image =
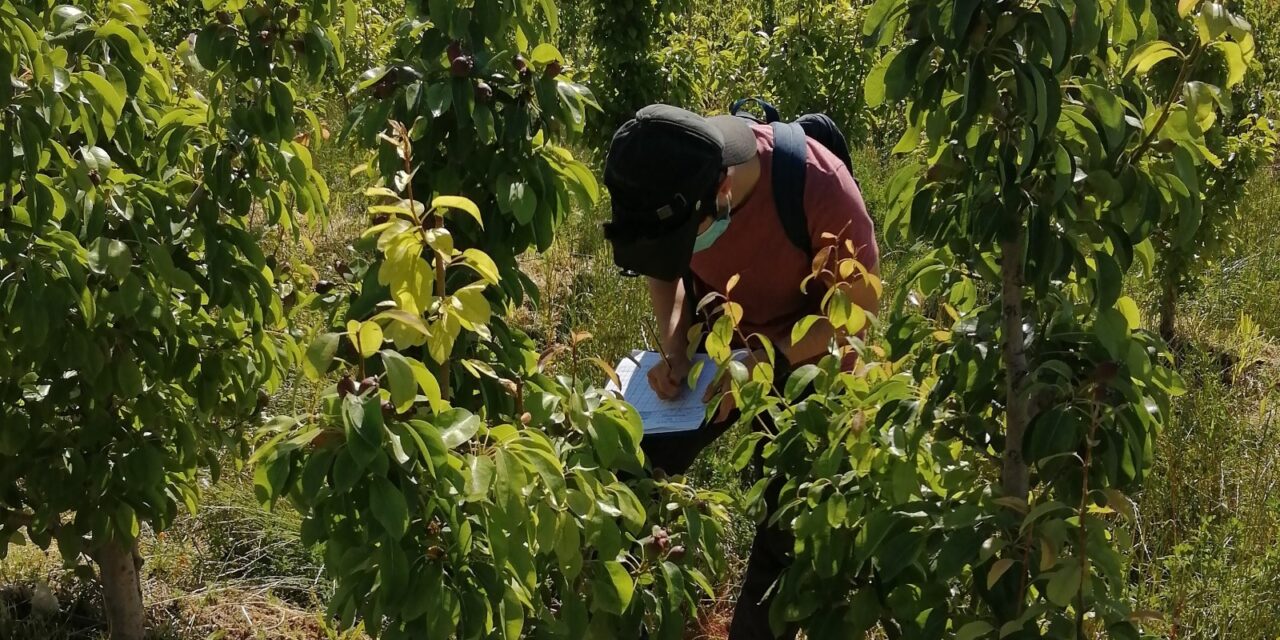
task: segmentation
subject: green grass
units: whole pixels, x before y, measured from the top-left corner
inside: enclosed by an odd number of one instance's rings
[[[1280,381],[1280,241],[1274,233],[1280,222],[1280,188],[1273,169],[1254,178],[1242,206],[1237,255],[1205,269],[1201,287],[1183,300],[1178,309],[1178,332],[1186,343],[1180,367],[1191,391],[1177,402],[1175,419],[1159,440],[1154,470],[1137,502],[1139,518],[1134,554],[1136,578],[1144,607],[1167,614],[1166,627],[1180,638],[1273,638],[1280,634],[1280,496],[1280,426],[1277,422],[1275,384]]]

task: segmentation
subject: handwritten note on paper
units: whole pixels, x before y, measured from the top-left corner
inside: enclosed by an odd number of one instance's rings
[[[702,398],[716,376],[716,365],[704,354],[698,354],[694,359],[695,366],[698,361],[704,362],[698,379],[692,390],[686,385],[680,396],[670,401],[659,398],[649,384],[647,377],[649,370],[662,362],[662,356],[654,351],[632,351],[632,358],[624,358],[615,368],[621,385],[620,389],[611,382],[607,385],[607,389],[620,392],[625,400],[634,406],[642,418],[645,434],[675,433],[696,430],[703,422],[705,407]]]

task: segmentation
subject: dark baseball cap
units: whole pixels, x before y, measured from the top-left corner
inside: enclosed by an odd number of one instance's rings
[[[673,280],[684,273],[691,258],[696,231],[704,213],[714,212],[715,193],[726,168],[747,162],[756,155],[756,139],[747,120],[733,116],[704,117],[678,107],[656,104],[642,108],[615,133],[605,162],[604,181],[612,199],[612,220],[605,225],[605,234],[614,246],[615,262],[626,272]]]

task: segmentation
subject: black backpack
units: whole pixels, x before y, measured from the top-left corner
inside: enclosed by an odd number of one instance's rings
[[[811,257],[813,252],[804,205],[807,148],[805,137],[816,140],[842,161],[852,176],[853,170],[849,148],[845,137],[833,120],[827,115],[819,113],[804,115],[790,123],[780,121],[778,110],[762,98],[741,98],[731,105],[730,114],[763,124],[769,124],[774,131],[775,146],[772,163],[772,182],[775,204],[783,229],[793,244]],[[756,105],[762,112],[763,118],[743,109],[749,105]]]

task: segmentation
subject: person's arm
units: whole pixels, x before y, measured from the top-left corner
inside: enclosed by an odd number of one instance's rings
[[[647,277],[650,299],[660,334],[657,338],[668,359],[651,369],[648,375],[648,381],[659,397],[665,399],[672,399],[680,395],[691,367],[688,355],[688,332],[690,320],[685,301],[685,293],[682,281],[669,282]]]

